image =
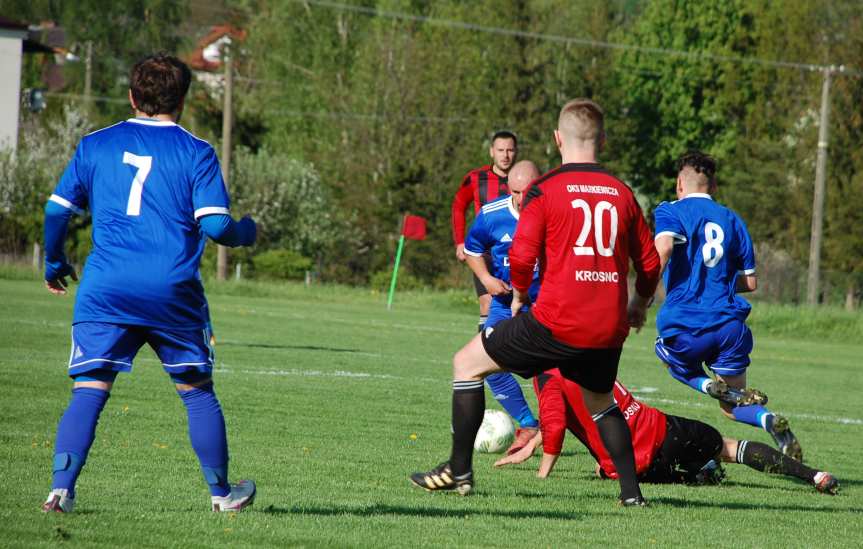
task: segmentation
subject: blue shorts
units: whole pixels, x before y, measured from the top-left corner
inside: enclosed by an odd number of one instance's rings
[[[191,330],[173,329],[169,330],[144,326],[127,325],[97,322],[80,322],[72,326],[72,346],[67,374],[74,376],[96,370],[108,370],[120,372],[127,372],[131,370],[133,360],[140,348],[146,343],[154,350],[168,373],[175,374],[182,373],[192,370],[207,374],[211,373],[214,362],[214,353],[210,343],[210,329],[197,329]]]
[[[487,319],[484,324],[484,328],[494,327],[495,325],[503,320],[511,318],[512,316],[510,305],[505,305],[497,300],[492,300]],[[529,306],[523,307],[523,312],[529,311]]]
[[[656,354],[663,362],[676,369],[687,371],[703,371],[701,363],[706,363],[709,368],[718,375],[727,376],[739,375],[745,372],[750,362],[749,356],[753,348],[753,335],[744,322],[734,319],[697,336],[684,333],[665,338],[660,337],[656,339],[655,350]]]

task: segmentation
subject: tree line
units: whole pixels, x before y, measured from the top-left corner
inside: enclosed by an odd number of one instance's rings
[[[363,284],[390,268],[400,217],[407,212],[427,218],[430,238],[410,246],[403,268],[422,284],[449,286],[465,283],[466,270],[455,262],[450,232],[450,202],[464,173],[487,162],[488,136],[497,129],[511,129],[519,135],[520,155],[549,170],[559,162],[551,137],[560,105],[575,96],[595,98],[606,110],[608,141],[600,160],[635,190],[648,215],[661,200],[673,199],[674,158],[694,147],[717,157],[720,200],[742,213],[757,243],[765,265],[798,280],[808,257],[822,74],[801,65],[841,65],[863,71],[863,14],[854,0],[832,2],[736,0],[608,0],[370,0],[340,3],[284,0],[246,0],[226,4],[136,0],[123,12],[115,4],[98,11],[99,0],[64,3],[0,1],[0,6],[17,8],[24,18],[55,16],[77,40],[93,40],[98,51],[111,51],[94,83],[95,95],[123,97],[121,75],[135,58],[155,48],[188,52],[206,17],[228,20],[246,30],[248,38],[237,47],[236,139],[239,149],[231,190],[239,195],[238,208],[270,206],[269,232],[259,251],[287,249],[306,258],[323,279]],[[857,300],[863,277],[863,233],[858,229],[863,203],[863,79],[853,71],[833,77],[822,268],[828,273],[825,300]],[[206,136],[220,136],[221,104],[198,87],[190,98],[187,124]],[[92,116],[97,124],[117,116],[123,105],[97,103]],[[281,218],[265,196],[276,191],[303,204],[284,204]],[[130,30],[110,14],[120,13],[146,22]],[[777,298],[796,300],[802,297],[799,280]],[[80,67],[70,67],[70,86],[80,86]],[[306,217],[291,224],[290,208],[301,208]],[[72,26],[71,21],[84,17],[88,25]]]

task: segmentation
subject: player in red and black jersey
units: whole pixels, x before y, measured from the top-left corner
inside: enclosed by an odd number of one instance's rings
[[[509,195],[508,180],[509,171],[515,163],[517,155],[517,138],[513,132],[502,130],[495,133],[492,137],[489,153],[493,164],[474,169],[466,174],[452,202],[452,232],[458,261],[465,262],[464,246],[466,231],[466,214],[473,203],[474,215],[478,214],[483,205]],[[474,275],[474,284],[479,302],[480,316],[478,329],[482,330],[491,302],[491,296],[480,280]],[[491,269],[490,257],[486,257],[487,266]]]
[[[724,479],[724,471],[718,462],[741,463],[759,471],[798,478],[814,486],[817,491],[834,495],[839,492],[839,483],[830,473],[810,468],[763,443],[724,437],[712,426],[696,420],[667,414],[636,399],[620,382],[615,381],[614,398],[625,417],[632,435],[637,473],[642,482],[664,483],[715,484]],[[521,450],[496,462],[495,466],[522,463],[531,457],[535,446],[542,444],[543,454],[537,475],[542,479],[549,476],[562,450],[564,436],[567,429],[581,441],[597,462],[596,473],[603,478],[617,478],[617,472],[603,444],[595,424],[585,406],[581,388],[576,384],[562,377],[558,369],[553,369],[534,377],[534,387],[539,399],[542,432]]]
[[[636,475],[631,436],[624,417],[611,396],[622,347],[630,326],[641,327],[645,320],[647,306],[659,280],[659,260],[651,235],[632,190],[596,164],[596,157],[604,142],[603,113],[599,106],[588,99],[570,100],[561,111],[554,136],[564,164],[530,185],[526,209],[521,213],[510,256],[513,293],[512,311],[515,316],[478,335],[455,355],[452,412],[453,446],[449,461],[428,472],[412,474],[411,481],[428,490],[452,489],[466,495],[473,489],[472,460],[473,444],[485,411],[483,379],[491,373],[507,370],[527,378],[557,366],[564,377],[581,385],[586,407],[593,417],[602,441],[619,473],[621,505],[645,505]],[[517,314],[528,302],[527,292],[537,258],[540,263],[541,291],[537,302],[528,313]],[[631,259],[636,269],[636,293],[627,306],[627,276]]]

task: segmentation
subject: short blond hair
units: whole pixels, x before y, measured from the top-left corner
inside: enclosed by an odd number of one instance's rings
[[[595,102],[586,98],[576,98],[567,102],[561,109],[558,122],[558,130],[565,141],[575,141],[599,143],[604,133],[604,114],[602,108]]]

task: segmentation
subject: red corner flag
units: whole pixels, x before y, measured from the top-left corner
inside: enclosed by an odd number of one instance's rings
[[[402,234],[406,239],[423,240],[426,238],[426,221],[423,217],[411,215],[406,215],[403,222]]]

